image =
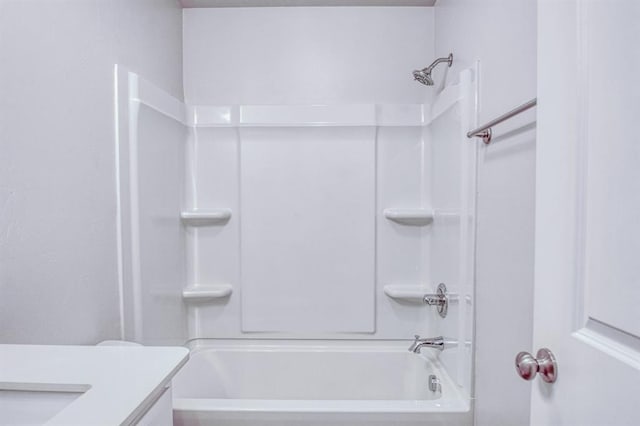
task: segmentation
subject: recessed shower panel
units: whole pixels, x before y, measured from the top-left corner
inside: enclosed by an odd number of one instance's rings
[[[292,127],[288,128],[253,128],[240,130],[241,255],[242,311],[242,329],[246,332],[292,332],[296,333],[373,332],[375,328],[375,168],[376,147],[374,127]]]

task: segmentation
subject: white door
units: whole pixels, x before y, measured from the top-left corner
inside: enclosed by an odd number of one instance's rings
[[[531,425],[585,426],[590,425],[640,425],[640,0],[560,0],[540,0],[538,14],[538,96],[536,242],[534,350],[547,346],[557,359],[557,381],[551,385],[536,378],[532,384]]]

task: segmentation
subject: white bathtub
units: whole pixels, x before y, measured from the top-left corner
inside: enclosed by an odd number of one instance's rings
[[[193,346],[190,360],[173,380],[174,410],[174,423],[178,426],[207,425],[225,426],[362,425],[447,425],[456,426],[471,425],[470,399],[449,377],[436,359],[429,356],[429,349],[423,350],[427,355],[417,355],[407,351],[408,342],[334,341],[258,341],[208,340],[199,342]],[[428,377],[434,373],[441,382],[441,391],[433,392],[429,390]]]

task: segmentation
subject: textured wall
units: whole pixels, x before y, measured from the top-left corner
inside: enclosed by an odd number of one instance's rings
[[[81,0],[0,0],[0,146],[0,343],[55,343],[90,344],[105,338],[118,338],[120,333],[116,232],[116,180],[114,143],[113,68],[116,63],[122,64],[182,99],[182,12],[175,0]]]
[[[186,99],[189,104],[259,104],[422,103],[429,92],[427,88],[416,85],[411,79],[411,71],[430,62],[433,54],[433,10],[429,8],[372,8],[342,7],[320,8],[280,8],[186,9],[184,13],[185,34],[184,65]]]

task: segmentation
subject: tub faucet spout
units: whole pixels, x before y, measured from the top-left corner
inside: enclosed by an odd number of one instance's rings
[[[436,349],[442,352],[445,348],[445,339],[441,336],[430,338],[422,338],[421,339],[419,335],[415,335],[415,340],[408,349],[410,352],[419,353],[422,347],[427,347]]]

